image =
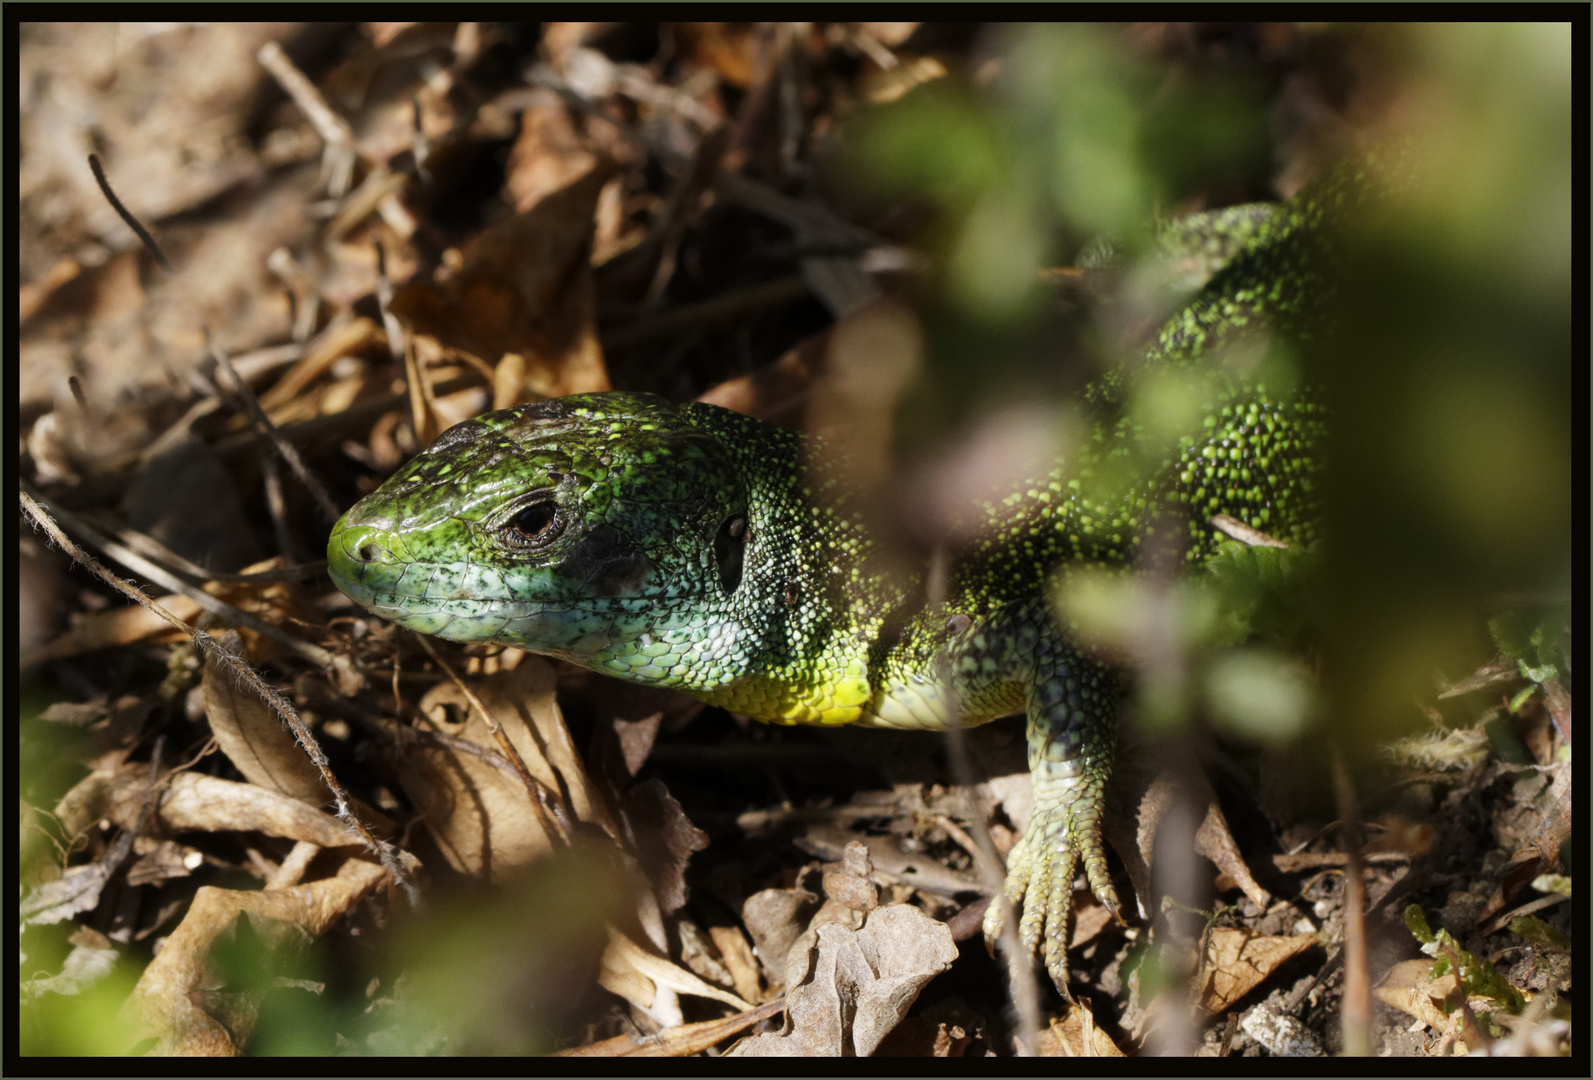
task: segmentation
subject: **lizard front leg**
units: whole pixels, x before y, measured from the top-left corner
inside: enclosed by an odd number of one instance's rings
[[[1025,953],[1040,957],[1059,990],[1069,1000],[1067,952],[1071,922],[1073,877],[1081,860],[1092,892],[1116,917],[1120,905],[1108,874],[1100,830],[1104,791],[1111,770],[1115,745],[1119,684],[1116,670],[1084,656],[1048,628],[1037,644],[1034,674],[1027,701],[1028,760],[1033,786],[1033,804],[1025,833],[1009,854],[1005,892],[1014,909],[1022,908],[1018,934]],[[983,929],[992,943],[1002,928],[1002,907],[993,904],[987,911]]]

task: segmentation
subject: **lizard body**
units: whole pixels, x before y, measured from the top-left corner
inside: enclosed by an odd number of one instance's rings
[[[580,395],[489,413],[452,428],[340,520],[329,541],[330,573],[340,588],[367,609],[412,629],[460,641],[495,641],[558,657],[629,681],[674,688],[765,722],[932,729],[1025,713],[1035,801],[1027,831],[1009,858],[1007,894],[1022,911],[1020,937],[1066,993],[1066,933],[1074,874],[1081,861],[1092,890],[1114,913],[1118,907],[1099,834],[1102,793],[1112,765],[1121,675],[1074,644],[1052,605],[1055,576],[1079,565],[1142,569],[1171,559],[1197,569],[1224,541],[1210,519],[1225,514],[1291,545],[1313,542],[1323,417],[1311,392],[1264,382],[1234,355],[1311,335],[1325,292],[1323,220],[1343,199],[1343,183],[1329,181],[1282,207],[1237,207],[1174,224],[1163,237],[1171,259],[1191,264],[1204,284],[1165,324],[1134,369],[1110,373],[1088,392],[1101,420],[1073,458],[983,506],[979,533],[954,559],[944,604],[927,603],[924,571],[882,572],[879,547],[841,479],[816,480],[803,436],[717,407],[626,393]],[[1187,371],[1200,421],[1171,439],[1149,436],[1122,405],[1145,370]],[[999,905],[992,905],[985,931],[999,931]]]

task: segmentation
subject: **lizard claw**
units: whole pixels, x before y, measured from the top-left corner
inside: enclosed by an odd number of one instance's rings
[[[1073,878],[1081,861],[1092,891],[1118,922],[1122,922],[1120,903],[1108,875],[1098,828],[1099,811],[1094,799],[1076,798],[1072,802],[1037,801],[1024,835],[1009,854],[1004,894],[1014,911],[1021,910],[1018,927],[1019,946],[1025,955],[1039,960],[1064,998],[1074,1000],[1068,988],[1068,951],[1073,911]],[[993,902],[986,911],[983,927],[987,945],[992,951],[1003,929],[1003,905]]]

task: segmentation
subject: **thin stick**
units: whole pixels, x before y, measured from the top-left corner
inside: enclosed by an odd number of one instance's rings
[[[168,273],[172,273],[172,268],[153,237],[122,203],[109,184],[97,155],[91,153],[88,159],[91,170],[102,193],[113,208],[121,218],[135,233],[157,264]]]
[[[257,428],[312,496],[329,524],[335,522],[341,514],[336,505],[319,481],[310,473],[292,444],[285,439],[263,410],[252,390],[235,369],[224,351],[212,346],[211,355],[217,361],[218,369],[225,372],[231,384],[228,388],[242,403]]]
[[[263,44],[256,54],[258,60],[306,115],[326,143],[325,159],[329,194],[339,200],[347,193],[356,156],[353,132],[347,122],[328,106],[321,94],[310,80],[301,73],[275,41]]]
[[[1013,905],[1007,896],[1001,859],[990,833],[988,816],[968,798],[970,817],[981,825],[971,837],[984,856],[974,862],[980,878],[1002,916],[998,947],[1007,968],[1009,994],[1016,1020],[1015,1051],[1020,1056],[1033,1056],[1037,1051],[1040,1028],[1040,992],[1033,958],[1021,943]],[[953,780],[969,793],[977,783],[967,752],[965,731],[960,727],[960,711],[952,680],[950,657],[941,651],[938,675],[948,714],[944,733]],[[948,556],[943,545],[933,552],[928,584],[930,610],[937,611],[943,607],[949,578]]]
[[[22,481],[20,494],[25,506],[32,505],[48,517],[60,520],[63,526],[129,570],[142,575],[162,587],[186,596],[211,613],[234,624],[247,627],[271,639],[302,658],[323,668],[338,671],[347,667],[347,661],[322,648],[301,640],[273,625],[251,615],[190,584],[134,551],[112,540],[70,513],[57,506]],[[164,618],[183,627],[184,633],[192,633],[191,628],[149,600],[149,605]],[[134,589],[144,602],[150,599],[141,592]]]
[[[1336,746],[1330,755],[1336,800],[1342,828],[1341,845],[1346,852],[1344,906],[1344,980],[1341,1015],[1343,1050],[1345,1056],[1367,1057],[1371,1052],[1370,1035],[1372,1013],[1365,926],[1365,890],[1358,814],[1352,780],[1342,754]]]
[[[210,570],[193,563],[148,535],[101,515],[84,516],[84,521],[114,536],[136,552],[157,561],[171,571],[188,576],[196,582],[215,582],[245,584],[259,584],[302,580],[326,572],[325,559],[289,565],[277,570],[232,573]]]
[[[225,647],[207,632],[189,626],[157,605],[137,587],[115,575],[72,542],[39,503],[25,490],[19,492],[22,509],[68,555],[125,596],[152,611],[191,639],[195,645],[214,658],[263,698],[286,724],[316,768],[333,797],[337,818],[354,831],[369,851],[376,855],[395,883],[403,888],[412,905],[418,905],[419,894],[403,865],[396,848],[374,836],[351,808],[348,795],[336,778],[320,746],[290,703],[260,677],[246,660]]]

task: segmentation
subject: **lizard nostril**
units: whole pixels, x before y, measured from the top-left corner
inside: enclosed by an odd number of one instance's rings
[[[379,548],[375,544],[367,543],[359,547],[356,553],[359,560],[366,563],[370,563],[377,560],[379,552]]]

